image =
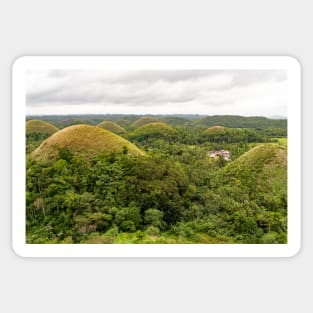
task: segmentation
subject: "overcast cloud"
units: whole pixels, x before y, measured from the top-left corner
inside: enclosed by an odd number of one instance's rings
[[[208,115],[229,114],[248,116],[287,116],[287,71],[257,70],[228,71],[204,70],[156,70],[132,71],[58,70],[51,71],[27,71],[27,115],[67,114],[204,114]]]

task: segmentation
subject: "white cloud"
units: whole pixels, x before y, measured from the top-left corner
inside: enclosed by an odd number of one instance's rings
[[[268,116],[273,115],[287,115],[287,80],[285,71],[165,71],[115,71],[111,72],[97,71],[44,71],[29,72],[27,78],[27,114],[31,115],[50,114],[82,114],[86,113],[103,114],[109,113],[114,114],[200,114],[221,114],[258,115]]]

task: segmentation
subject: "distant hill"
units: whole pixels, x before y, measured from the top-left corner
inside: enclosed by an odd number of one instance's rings
[[[89,125],[96,125],[97,123],[97,122],[91,119],[85,118],[81,117],[83,118],[70,118],[59,121],[60,127],[64,128],[65,127],[76,125],[84,124]]]
[[[159,119],[155,117],[145,116],[146,117],[142,117],[135,121],[131,126],[132,128],[136,129],[150,123],[159,122],[160,122],[160,119]]]
[[[45,121],[39,120],[28,120],[26,123],[26,134],[28,135],[37,133],[38,134],[46,134],[50,135],[58,131],[58,128],[57,128],[53,125]]]
[[[135,136],[148,136],[163,135],[171,133],[171,132],[175,130],[170,126],[164,123],[160,122],[156,122],[152,123],[146,124],[136,129],[132,134]]]
[[[75,155],[79,155],[79,156],[87,159],[103,152],[122,152],[125,146],[127,149],[129,155],[143,155],[144,153],[134,145],[125,139],[111,132],[96,126],[82,125],[75,125],[63,129],[54,134],[44,141],[31,155],[32,158],[40,160],[45,160],[54,159],[58,156],[60,148],[66,148]]]
[[[172,116],[161,117],[161,121],[172,126],[184,126],[191,125],[192,121],[186,118],[179,117],[173,116]]]
[[[117,120],[115,123],[121,127],[125,129],[126,128],[130,126],[131,123],[132,122],[126,119],[120,119],[122,120]]]
[[[262,128],[260,129],[269,128],[287,128],[287,120],[271,119],[263,117],[249,117],[230,115],[217,115],[215,116],[209,116],[194,120],[193,124],[196,126],[207,127],[218,126],[216,125],[232,128]]]
[[[217,125],[232,128],[259,128],[263,129],[268,128],[287,128],[287,120],[279,116],[273,116],[272,118],[258,117],[248,117],[232,115],[217,115],[213,116],[193,115],[176,114],[147,116],[128,114],[87,114],[83,115],[57,115],[35,116],[28,116],[27,119],[38,119],[52,123],[58,127],[61,128],[77,124],[85,124],[96,125],[105,120],[109,120],[114,122],[124,128],[132,125],[134,129],[151,122],[158,122],[162,121],[173,126],[196,126],[206,128]]]
[[[222,126],[211,126],[213,127],[209,127],[206,131],[207,134],[224,134],[226,132],[226,128]]]
[[[105,129],[117,134],[122,134],[126,132],[125,129],[118,125],[118,124],[111,121],[104,121],[100,123],[97,126],[101,128]]]

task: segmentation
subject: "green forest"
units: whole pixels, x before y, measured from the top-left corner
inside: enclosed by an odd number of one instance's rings
[[[132,115],[96,115],[56,116],[28,116],[26,120],[26,239],[28,244],[129,244],[282,244],[287,243],[287,120],[261,117],[179,115],[140,116]]]

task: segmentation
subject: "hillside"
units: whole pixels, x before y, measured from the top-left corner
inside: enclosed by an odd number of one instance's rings
[[[50,135],[58,131],[58,128],[57,128],[51,124],[45,121],[39,120],[30,120],[26,122],[26,134],[28,135],[37,133],[40,134],[48,134]]]
[[[47,160],[56,158],[61,148],[66,148],[71,152],[84,158],[89,158],[97,154],[105,152],[122,152],[125,146],[126,147],[129,155],[143,155],[143,152],[134,145],[125,139],[113,133],[99,127],[86,125],[74,125],[61,130],[56,133],[43,142],[31,155],[34,158],[40,160]]]
[[[158,122],[160,122],[160,119],[159,119],[155,117],[145,116],[146,117],[142,117],[137,120],[133,123],[132,123],[131,127],[135,129],[136,129],[143,126],[147,124]]]
[[[166,135],[172,133],[174,129],[170,126],[164,123],[160,122],[156,122],[152,123],[146,124],[136,129],[130,136],[131,137],[150,137],[161,136]]]
[[[262,128],[260,129],[269,128],[287,128],[287,120],[283,119],[284,120],[271,119],[263,117],[249,117],[229,115],[218,115],[216,116],[209,116],[198,119],[194,121],[194,126],[208,127],[220,125],[221,126],[232,128]]]
[[[123,128],[117,124],[111,121],[104,121],[100,123],[97,126],[101,128],[105,129],[117,134],[122,134],[126,132],[124,128]]]
[[[251,196],[257,193],[272,193],[279,197],[286,196],[287,190],[287,149],[275,144],[265,144],[263,145],[259,145],[251,149],[236,160],[223,167],[218,176],[218,184],[231,185],[237,186],[244,192],[246,191]]]
[[[117,123],[126,123],[126,131],[122,137],[104,128],[84,124],[67,126],[53,134],[31,134],[26,136],[26,192],[26,231],[27,243],[41,244],[64,243],[125,243],[182,244],[193,243],[220,244],[284,244],[288,242],[287,157],[287,138],[285,128],[243,127],[227,127],[219,123],[209,126],[197,126],[193,124],[198,116],[190,119],[190,124],[172,126],[166,123],[184,122],[184,116],[152,116],[162,121],[147,123],[136,129],[130,128],[130,124],[144,116],[114,116],[108,117],[90,116],[92,122],[116,131],[120,129]],[[68,119],[64,117],[43,120],[59,126]],[[89,116],[72,116],[78,121]]]
[[[122,120],[118,120],[117,119],[116,124],[125,129],[126,128],[130,126],[131,122],[129,120],[125,119],[120,119]]]

